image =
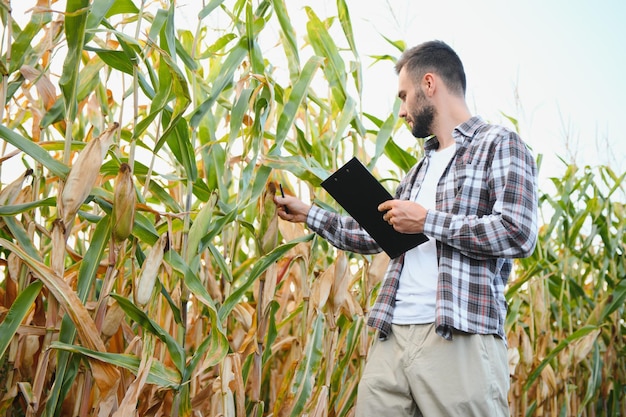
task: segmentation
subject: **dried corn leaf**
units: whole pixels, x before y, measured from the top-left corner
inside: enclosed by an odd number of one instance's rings
[[[383,251],[373,257],[372,261],[368,269],[368,278],[367,282],[368,286],[368,291],[370,291],[383,280],[390,259]]]
[[[50,109],[56,100],[56,90],[48,75],[29,65],[24,65],[20,68],[20,72],[24,77],[24,78],[30,82],[34,82],[39,96],[43,102],[46,110]]]
[[[339,310],[346,300],[349,295],[349,288],[351,280],[351,275],[349,269],[347,255],[342,251],[338,251],[337,258],[334,263],[334,278],[331,293],[331,298],[332,308],[336,315],[339,311]]]
[[[0,206],[7,205],[13,205],[20,194],[25,179],[32,175],[33,171],[32,169],[28,169],[24,174],[16,179],[8,185],[3,188],[0,192]]]
[[[140,363],[135,380],[129,386],[119,406],[118,410],[114,413],[112,417],[116,417],[137,416],[137,406],[139,395],[145,384],[149,375],[153,360],[154,348],[154,338],[148,335],[144,337],[143,349]]]
[[[333,284],[335,277],[334,272],[335,268],[331,265],[314,281],[311,293],[311,302],[314,308],[322,309],[326,304],[330,295]]]
[[[66,311],[74,323],[83,346],[96,351],[105,352],[106,350],[93,320],[73,289],[60,277],[55,274],[49,267],[31,257],[18,246],[0,237],[0,244],[14,253],[21,259],[44,284],[49,291]],[[120,376],[119,371],[112,365],[96,360],[89,360],[94,380],[100,391],[103,398],[107,398],[114,391],[118,384]]]

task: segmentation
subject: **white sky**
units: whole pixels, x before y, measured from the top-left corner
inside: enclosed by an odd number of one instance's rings
[[[395,53],[379,33],[393,40],[404,40],[409,47],[427,40],[440,39],[451,45],[463,60],[468,78],[468,103],[474,112],[493,122],[507,123],[501,111],[519,120],[523,139],[538,153],[544,154],[541,176],[561,175],[565,167],[554,155],[585,165],[610,164],[618,173],[626,169],[626,139],[619,129],[626,107],[623,103],[626,92],[625,72],[626,64],[626,2],[615,0],[586,1],[542,0],[511,1],[503,0],[447,0],[429,1],[403,0],[347,0],[356,34],[358,48],[363,61],[369,65],[368,55]],[[398,82],[391,66],[377,65],[367,71],[365,107],[386,105],[391,110]],[[325,0],[330,10],[334,10],[334,0]]]
[[[434,1],[412,0],[346,0],[349,7],[358,48],[364,68],[364,111],[383,117],[391,110],[396,95],[397,81],[391,63],[371,65],[370,55],[399,54],[383,39],[383,35],[393,40],[404,40],[409,47],[427,40],[440,39],[448,43],[457,51],[464,63],[468,80],[468,102],[472,110],[489,121],[508,124],[501,111],[519,120],[523,139],[538,153],[544,154],[541,176],[560,175],[565,168],[554,155],[585,165],[610,164],[618,173],[626,169],[626,141],[619,130],[619,122],[626,107],[621,103],[626,94],[626,82],[623,77],[626,66],[626,18],[626,2],[618,0],[587,1],[583,0],[530,0],[513,2],[508,0],[440,0]],[[286,0],[299,39],[306,36],[304,6],[309,4],[321,18],[336,14],[336,0]],[[200,0],[178,0],[179,18],[190,23],[185,27],[193,31],[197,23],[197,11],[201,4]],[[15,12],[29,9],[36,1],[11,0]],[[2,184],[8,183],[7,170],[2,170]],[[65,9],[62,0],[52,7],[57,10]],[[412,140],[407,129],[400,134]],[[337,43],[347,45],[341,38]]]

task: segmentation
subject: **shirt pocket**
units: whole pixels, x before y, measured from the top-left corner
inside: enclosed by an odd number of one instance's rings
[[[455,214],[482,216],[491,213],[492,204],[490,196],[490,180],[489,176],[491,159],[482,153],[470,148],[462,155],[458,157],[454,168],[455,172],[455,185],[454,208]]]

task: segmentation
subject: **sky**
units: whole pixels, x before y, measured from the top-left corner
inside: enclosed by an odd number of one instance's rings
[[[515,1],[478,0],[472,1],[450,0],[431,1],[401,0],[347,0],[362,60],[368,64],[367,56],[391,50],[381,34],[391,39],[405,41],[408,47],[433,39],[443,40],[455,49],[464,63],[468,82],[467,100],[472,112],[494,123],[509,124],[503,113],[518,120],[522,137],[535,153],[545,156],[540,173],[543,178],[563,173],[565,167],[557,157],[582,165],[608,164],[620,173],[626,170],[626,139],[619,129],[625,113],[626,81],[624,77],[626,65],[626,2],[614,0],[585,1],[537,0]],[[390,66],[372,66],[367,70],[365,103],[391,108],[397,88],[397,78]]]
[[[464,63],[468,82],[467,100],[471,111],[491,122],[511,125],[503,114],[518,119],[521,136],[537,155],[542,154],[544,159],[540,172],[540,177],[560,176],[566,167],[557,157],[582,165],[608,164],[619,173],[626,171],[626,139],[619,129],[626,107],[621,101],[626,95],[626,82],[623,75],[626,67],[626,0],[530,0],[520,1],[496,0],[440,0],[434,1],[412,0],[347,0],[359,53],[365,70],[363,105],[365,111],[382,117],[392,110],[397,91],[397,78],[390,62],[372,65],[374,55],[399,54],[384,38],[404,41],[408,47],[433,39],[443,40],[455,49]],[[305,6],[310,5],[320,17],[337,15],[336,0],[286,0],[298,38],[305,37]],[[195,28],[201,0],[177,0],[178,18]],[[14,11],[29,9],[34,2],[12,0]],[[401,129],[405,140],[413,140],[408,129]],[[53,8],[61,10],[65,7],[59,1]],[[6,185],[7,179],[3,169],[2,182]]]

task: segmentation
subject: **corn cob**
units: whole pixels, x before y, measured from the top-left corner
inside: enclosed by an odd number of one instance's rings
[[[53,270],[58,276],[62,277],[64,274],[65,266],[64,268],[65,260],[65,248],[66,238],[65,240],[66,230],[62,221],[58,218],[53,221],[51,237],[52,244],[51,257],[51,266]]]
[[[168,242],[168,234],[164,233],[157,241],[144,261],[140,275],[135,286],[135,303],[140,306],[144,306],[149,300],[152,293]]]
[[[112,219],[113,223],[112,228],[113,239],[118,243],[124,241],[131,234],[134,223],[136,195],[132,177],[132,168],[124,162],[120,167],[115,183],[114,204],[113,203]]]
[[[72,167],[64,185],[60,202],[58,209],[66,228],[73,219],[80,206],[88,196],[95,183],[99,173],[102,162],[112,142],[115,131],[119,128],[119,124],[115,122],[99,136],[88,143],[85,148],[81,151]]]

